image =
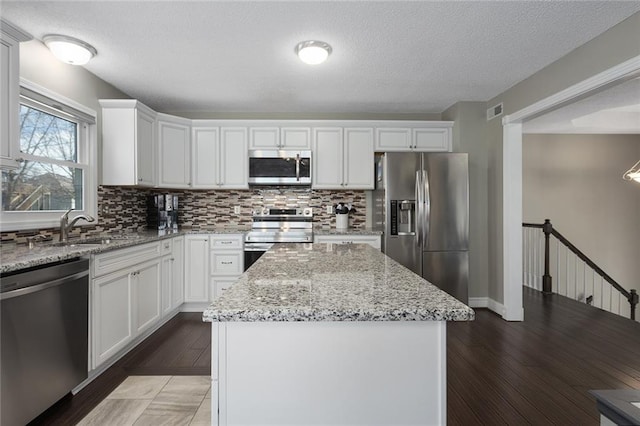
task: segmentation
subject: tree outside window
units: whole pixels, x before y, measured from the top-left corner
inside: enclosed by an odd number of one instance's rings
[[[27,104],[21,104],[20,113],[20,148],[23,161],[18,169],[2,173],[2,208],[5,212],[18,211],[66,210],[71,208],[83,210],[83,165],[78,163],[78,154],[79,122],[64,118],[52,111]]]

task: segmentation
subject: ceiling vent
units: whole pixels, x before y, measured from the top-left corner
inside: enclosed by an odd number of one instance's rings
[[[503,114],[503,103],[499,103],[499,104],[487,109],[487,121],[488,121]]]

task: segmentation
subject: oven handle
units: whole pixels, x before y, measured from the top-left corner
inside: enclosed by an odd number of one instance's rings
[[[273,245],[273,243],[245,243],[244,247],[244,251],[252,252],[265,251],[269,250]]]
[[[300,154],[296,154],[296,181],[300,181]]]

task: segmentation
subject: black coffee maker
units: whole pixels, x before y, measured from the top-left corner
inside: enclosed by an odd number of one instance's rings
[[[163,230],[170,229],[177,229],[178,225],[178,196],[173,194],[154,194],[147,197],[147,227],[151,229]]]

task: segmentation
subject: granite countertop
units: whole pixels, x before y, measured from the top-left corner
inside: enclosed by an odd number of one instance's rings
[[[380,230],[376,230],[371,228],[357,228],[337,229],[334,227],[325,227],[317,225],[313,229],[314,235],[381,235],[384,233]]]
[[[219,234],[242,233],[247,231],[248,227],[212,227],[195,229],[187,228],[176,230],[164,230],[160,231],[143,229],[136,232],[93,235],[87,236],[86,240],[98,240],[105,241],[105,243],[87,244],[72,244],[76,240],[70,239],[69,245],[61,245],[55,242],[38,242],[32,250],[28,246],[9,243],[3,243],[0,247],[0,273],[8,273],[23,269],[66,260],[89,255],[151,242],[182,235],[197,234]]]
[[[29,249],[25,244],[3,243],[0,247],[0,273],[8,273],[28,268],[122,248],[156,241],[165,238],[169,238],[182,235],[197,234],[231,234],[244,233],[251,230],[250,225],[237,225],[235,226],[222,226],[200,227],[196,228],[184,227],[177,230],[167,230],[159,231],[155,230],[141,229],[136,232],[128,232],[108,233],[97,235],[89,235],[85,238],[93,240],[98,239],[109,240],[109,244],[97,244],[93,245],[81,244],[74,245],[71,239],[69,245],[60,245],[55,242],[38,242],[33,249]],[[348,229],[344,231],[316,226],[313,231],[318,235],[378,235],[382,233],[369,229]]]
[[[465,321],[474,320],[474,311],[459,301],[375,249],[365,244],[342,245],[318,244],[279,244],[268,251],[208,308],[203,312],[203,321],[225,321],[423,321],[428,320]]]

